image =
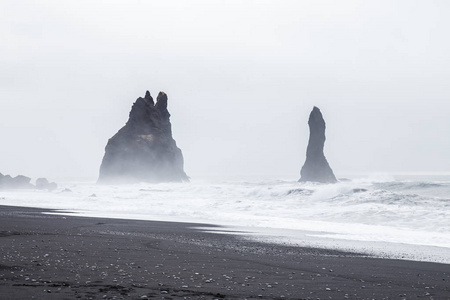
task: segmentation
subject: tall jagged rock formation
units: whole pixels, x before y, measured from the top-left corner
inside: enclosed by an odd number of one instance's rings
[[[335,183],[337,180],[324,155],[324,144],[326,139],[325,136],[325,122],[319,108],[314,107],[310,115],[308,123],[310,130],[309,142],[307,147],[306,160],[301,170],[301,179],[298,181],[308,181],[324,183]]]
[[[181,150],[177,146],[175,141],[172,137],[172,133],[170,119],[170,115],[167,109],[167,95],[163,92],[158,93],[156,105],[148,90],[144,98],[139,97],[133,105],[129,115],[129,119],[124,127],[121,128],[113,137],[109,139],[105,149],[105,154],[100,169],[98,183],[147,182],[180,182],[189,180],[183,169],[183,158]]]

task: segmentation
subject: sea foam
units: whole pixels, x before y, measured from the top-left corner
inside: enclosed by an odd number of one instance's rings
[[[434,252],[440,254],[432,259],[417,255],[405,256],[410,259],[444,261],[450,258],[450,200],[450,180],[446,177],[431,181],[402,180],[383,177],[370,178],[366,177],[333,184],[319,184],[277,180],[261,181],[241,181],[147,184],[143,183],[111,186],[79,182],[60,183],[63,188],[50,193],[41,191],[1,191],[0,205],[10,205],[49,208],[84,216],[133,219],[205,223],[234,227],[257,233],[249,236],[263,236],[266,240],[273,232],[271,240],[301,244],[305,240],[311,245],[320,240],[322,246],[342,248],[354,247],[358,243],[370,243],[378,245],[404,245],[405,249],[418,249],[422,247],[434,247]],[[372,251],[381,254],[381,249]]]

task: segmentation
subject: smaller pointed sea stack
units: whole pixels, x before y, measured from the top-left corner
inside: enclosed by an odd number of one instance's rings
[[[325,122],[318,107],[314,107],[310,115],[308,123],[310,130],[309,142],[307,147],[306,160],[301,170],[301,182],[307,181],[325,183],[333,183],[338,182],[324,155],[325,131]]]
[[[98,183],[146,182],[173,182],[190,181],[183,169],[183,158],[181,150],[177,147],[176,143],[172,136],[170,119],[170,115],[167,109],[167,95],[162,92],[158,94],[156,105],[148,90],[143,98],[139,97],[133,105],[129,115],[129,119],[125,126],[120,129],[108,142],[105,149],[105,154],[100,169]]]

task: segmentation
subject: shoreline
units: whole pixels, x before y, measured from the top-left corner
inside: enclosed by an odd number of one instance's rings
[[[220,230],[221,226],[190,223],[182,223],[68,216],[59,214],[45,214],[56,210],[22,207],[0,206],[0,288],[2,299],[122,299],[170,298],[175,299],[343,299],[378,299],[389,297],[404,299],[419,297],[426,299],[450,299],[450,266],[445,264],[368,257],[362,254],[334,250],[259,242],[242,238],[238,235],[214,233],[214,229]],[[213,229],[209,231],[195,229],[200,227]]]
[[[450,194],[450,185],[435,182],[430,187],[428,182],[390,182],[380,183],[376,180],[359,179],[352,182],[346,182],[335,185],[302,184],[277,180],[266,182],[257,181],[251,182],[180,184],[165,183],[156,185],[135,184],[116,186],[101,186],[89,183],[69,183],[67,189],[50,193],[45,192],[3,191],[0,204],[27,207],[36,207],[59,210],[77,216],[202,223],[233,227],[243,227],[266,238],[267,229],[271,231],[278,230],[271,242],[296,244],[322,248],[339,248],[345,251],[367,251],[373,255],[384,257],[446,263],[450,260],[450,225],[447,221],[450,217],[445,197],[433,197],[436,193],[446,195]],[[366,193],[353,191],[359,188],[367,189]],[[424,192],[424,196],[415,196],[420,194],[416,189]]]
[[[151,217],[150,218],[128,217],[122,215],[100,214],[97,212],[35,207],[39,209],[49,210],[43,214],[93,218],[118,219],[142,221],[152,221],[172,223],[197,224],[194,228],[201,231],[219,234],[223,234],[240,235],[240,238],[252,241],[273,244],[288,245],[293,247],[308,248],[316,248],[353,253],[362,253],[368,257],[388,259],[395,259],[426,262],[450,264],[450,248],[434,245],[416,244],[385,241],[377,241],[350,239],[335,237],[336,233],[330,233],[326,231],[316,231],[300,229],[293,229],[273,227],[264,227],[234,226],[229,224],[217,223],[213,223],[202,220],[195,223],[193,220],[185,219],[178,221],[173,217],[169,218]]]

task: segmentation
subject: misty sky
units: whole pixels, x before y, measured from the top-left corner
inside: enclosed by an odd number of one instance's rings
[[[350,173],[385,172],[450,172],[450,1],[88,1],[56,1],[0,1],[0,135],[1,139],[0,172],[14,175],[43,176],[52,179],[67,177],[84,177],[96,179],[107,141],[127,120],[132,103],[148,89],[154,97],[160,90],[167,93],[174,137],[184,154],[186,174],[194,178],[209,176],[269,175],[297,180],[304,161],[309,132],[307,124],[308,116],[314,105],[320,108],[327,124],[325,154],[337,177]]]

